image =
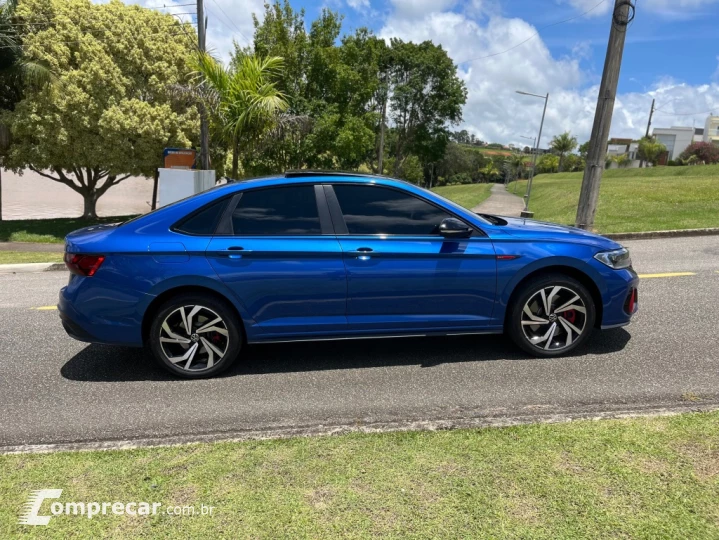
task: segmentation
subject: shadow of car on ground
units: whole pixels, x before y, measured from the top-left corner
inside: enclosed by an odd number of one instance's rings
[[[357,369],[416,365],[430,367],[448,363],[508,361],[550,362],[554,359],[539,359],[527,355],[515,347],[506,336],[499,335],[467,336],[327,341],[253,345],[246,346],[243,357],[229,370],[218,377],[223,378],[253,374],[287,373],[345,369]],[[90,344],[70,359],[61,369],[61,375],[68,380],[96,382],[158,381],[175,381],[182,380],[167,373],[155,363],[149,352],[143,349]],[[586,354],[609,354],[622,350],[632,337],[623,327],[602,332],[595,332],[588,343],[573,352],[570,357],[582,356]]]

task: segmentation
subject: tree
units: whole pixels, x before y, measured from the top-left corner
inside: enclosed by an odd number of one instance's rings
[[[644,137],[639,141],[638,148],[638,156],[640,160],[649,162],[656,166],[659,157],[666,151],[666,147],[660,142],[651,137]]]
[[[496,182],[499,178],[501,174],[501,170],[493,163],[495,162],[489,161],[481,171],[483,177],[485,182]]]
[[[555,155],[551,154],[543,154],[537,161],[537,171],[541,173],[555,173],[558,171],[559,163],[559,157]]]
[[[571,172],[580,171],[584,171],[586,163],[585,159],[578,155],[574,154],[569,154],[565,156],[564,167],[564,171]]]
[[[525,169],[525,156],[519,153],[515,153],[510,156],[505,162],[508,174],[508,180],[511,181],[516,180],[520,178]]]
[[[23,52],[20,31],[21,26],[16,22],[15,11],[17,4],[17,0],[8,0],[0,6],[0,121],[3,112],[14,110],[15,104],[22,98],[24,87],[42,88],[55,81],[55,75],[46,62],[34,60]],[[9,146],[10,134],[7,126],[0,122],[0,220],[2,220],[1,180],[3,157]]]
[[[277,83],[277,89],[285,95],[292,107],[290,111],[295,114],[303,114],[307,112],[304,97],[307,84],[307,74],[309,62],[309,37],[305,29],[304,18],[304,9],[298,12],[293,10],[288,0],[282,2],[275,0],[274,4],[264,3],[265,12],[261,23],[253,12],[252,16],[255,29],[253,44],[254,54],[260,57],[278,57],[283,58],[283,67],[282,74]],[[242,58],[252,51],[241,49],[235,43],[235,53],[232,58]]]
[[[47,178],[64,184],[83,196],[84,202],[83,218],[96,218],[96,201],[112,187],[132,175],[152,176],[155,169],[161,165],[163,148],[170,146],[191,146],[199,124],[196,109],[190,105],[172,102],[169,87],[184,81],[190,71],[188,61],[195,43],[191,25],[181,25],[171,16],[136,6],[128,6],[116,1],[101,6],[86,0],[25,0],[17,7],[16,16],[23,25],[23,49],[33,58],[46,62],[58,75],[58,88],[28,89],[13,111],[4,115],[13,137],[6,164],[18,172],[28,168]]]
[[[22,25],[16,17],[17,0],[8,0],[0,6],[0,111],[13,110],[15,105],[21,99],[25,85],[41,88],[54,80],[54,74],[46,61],[33,59],[23,51],[21,31]]]
[[[558,171],[561,172],[563,171],[564,158],[567,153],[571,153],[577,146],[577,139],[571,136],[570,132],[565,132],[560,135],[554,137],[549,145],[555,152],[559,154],[559,158]]]
[[[688,161],[691,156],[696,156],[697,160],[706,164],[711,164],[719,162],[719,147],[711,143],[703,142],[695,142],[688,146],[680,156],[683,161]]]
[[[586,141],[586,142],[580,145],[578,150],[581,157],[586,160],[588,154],[590,143],[590,141]]]
[[[443,48],[428,41],[419,44],[409,43],[393,38],[390,43],[390,91],[391,115],[397,134],[394,151],[396,159],[395,166],[401,162],[404,155],[414,152],[425,163],[431,160],[416,147],[420,137],[430,133],[446,132],[446,125],[460,123],[462,116],[462,107],[466,101],[467,93],[465,85],[457,75],[456,67]]]
[[[610,160],[617,164],[618,168],[624,168],[628,167],[631,163],[631,159],[628,154],[625,153],[620,155],[612,156]]]
[[[246,55],[231,67],[225,67],[207,53],[197,53],[194,65],[197,71],[196,81],[200,95],[205,95],[213,117],[231,145],[232,153],[232,178],[237,178],[241,141],[252,148],[260,138],[275,122],[279,114],[288,109],[288,104],[283,94],[276,88],[273,80],[281,70],[283,60],[278,57],[260,58],[253,55]]]

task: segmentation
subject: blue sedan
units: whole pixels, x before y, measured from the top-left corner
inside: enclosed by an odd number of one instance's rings
[[[398,180],[374,176],[304,171],[220,186],[121,224],[90,226],[67,235],[65,261],[71,273],[68,285],[61,289],[58,310],[67,334],[81,341],[149,348],[159,364],[177,376],[196,378],[216,375],[235,362],[248,344],[291,341],[507,333],[519,347],[533,356],[550,357],[566,354],[588,341],[594,328],[611,328],[626,325],[638,308],[637,279],[627,250],[613,241],[582,230],[530,220],[475,214],[432,192]]]

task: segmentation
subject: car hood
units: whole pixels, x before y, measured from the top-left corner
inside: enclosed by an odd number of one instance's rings
[[[577,242],[598,247],[602,249],[616,249],[622,246],[614,241],[602,236],[579,228],[561,225],[553,223],[521,218],[515,218],[502,216],[500,219],[504,220],[507,224],[501,227],[501,231],[514,237],[531,240],[568,241]]]

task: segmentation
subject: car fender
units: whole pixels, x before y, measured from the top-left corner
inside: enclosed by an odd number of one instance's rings
[[[218,279],[210,277],[198,275],[180,275],[171,277],[155,284],[148,292],[154,298],[170,290],[185,287],[201,287],[209,289],[217,293],[228,300],[237,310],[247,330],[252,327],[256,327],[257,325],[240,299],[223,283]]]
[[[520,266],[522,258],[516,260],[515,268],[504,268],[498,272],[498,292],[494,320],[498,325],[503,321],[511,297],[516,288],[527,276],[541,269],[561,266],[572,268],[588,276],[595,284],[601,296],[605,294],[607,290],[606,282],[599,271],[586,261],[575,257],[558,255],[533,260]]]

